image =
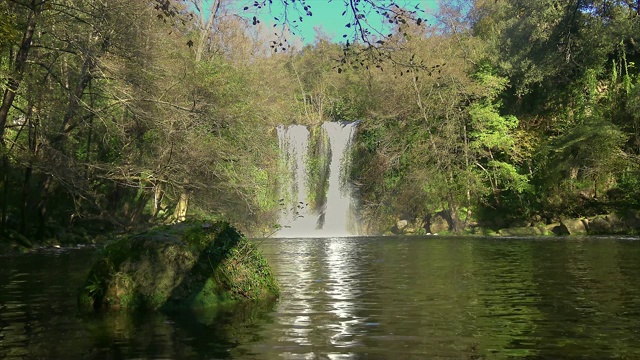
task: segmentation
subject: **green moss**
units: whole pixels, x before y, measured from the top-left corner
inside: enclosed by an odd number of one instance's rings
[[[211,307],[223,303],[270,298],[278,296],[278,286],[266,261],[252,244],[234,228],[226,222],[210,223],[197,222],[163,227],[117,241],[105,247],[100,258],[93,267],[79,297],[79,303],[84,308],[149,309],[166,309]]]

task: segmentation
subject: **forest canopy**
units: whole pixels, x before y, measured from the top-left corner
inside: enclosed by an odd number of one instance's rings
[[[314,42],[298,47],[290,42],[296,22],[313,15],[313,2],[277,0],[284,12],[270,13],[277,26],[267,34],[251,11],[269,10],[276,0],[249,2],[242,8],[232,1],[124,0],[12,0],[0,2],[0,207],[1,235],[18,234],[33,239],[137,228],[202,216],[231,220],[250,235],[262,235],[278,218],[276,125],[296,123],[313,126],[326,121],[360,121],[351,180],[358,188],[369,233],[383,233],[400,218],[426,224],[436,214],[445,214],[453,232],[480,225],[497,228],[519,223],[551,223],[563,217],[578,217],[640,209],[640,44],[640,1],[582,0],[469,0],[440,2],[437,11],[399,7],[392,1],[336,0],[336,18],[345,23],[344,42],[335,43],[319,32]],[[370,26],[367,15],[386,18],[390,33]]]

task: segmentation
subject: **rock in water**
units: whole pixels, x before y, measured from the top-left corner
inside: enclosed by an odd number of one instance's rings
[[[146,309],[150,310],[212,307],[223,303],[274,298],[278,296],[279,291],[277,283],[267,263],[255,246],[233,227],[225,222],[178,224],[135,235],[112,243],[104,248],[100,258],[93,266],[79,296],[79,306],[88,309]]]
[[[561,221],[560,228],[560,235],[587,235],[587,224],[585,224],[586,220],[578,219],[565,219]]]

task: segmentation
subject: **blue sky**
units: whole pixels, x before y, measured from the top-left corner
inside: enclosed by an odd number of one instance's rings
[[[292,24],[294,19],[298,29],[293,31],[297,34],[291,40],[297,42],[301,41],[305,44],[312,43],[315,37],[316,29],[320,29],[335,42],[343,42],[347,39],[353,39],[353,29],[344,27],[351,19],[349,10],[343,17],[342,13],[346,10],[344,0],[307,0],[306,4],[310,6],[311,16],[290,11],[289,20]],[[272,26],[276,16],[281,22],[283,19],[283,9],[280,1],[273,1],[274,6],[270,9],[255,10],[250,1],[242,1],[237,3],[241,5],[238,14],[242,15],[251,19],[254,15],[262,24]],[[437,0],[396,0],[397,4],[403,7],[412,9],[417,6],[423,12],[420,17],[428,17],[427,9],[436,9]],[[383,18],[374,12],[369,12],[365,19],[372,29],[388,33],[388,26],[383,24]],[[273,27],[274,32],[282,29]],[[249,10],[243,10],[248,3]],[[301,16],[303,21],[298,21]],[[343,38],[346,33],[347,37]]]

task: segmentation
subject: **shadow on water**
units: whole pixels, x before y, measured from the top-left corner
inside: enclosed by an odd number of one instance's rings
[[[223,359],[246,355],[251,355],[244,350],[238,349],[239,345],[261,340],[255,330],[264,327],[271,319],[270,315],[274,307],[274,301],[249,306],[243,305],[226,306],[214,309],[203,309],[195,311],[156,312],[102,313],[90,314],[83,318],[83,322],[88,324],[89,336],[91,347],[83,358],[97,359],[156,358],[188,358],[201,359],[208,358]]]
[[[164,312],[119,312],[111,311],[93,312],[79,311],[76,302],[76,290],[85,278],[95,256],[95,249],[63,252],[53,252],[3,257],[0,262],[0,359],[79,359],[184,358],[202,359],[207,358],[229,358],[248,353],[236,348],[241,344],[260,339],[259,330],[270,322],[275,303],[271,301],[234,306],[230,305],[208,310]]]

